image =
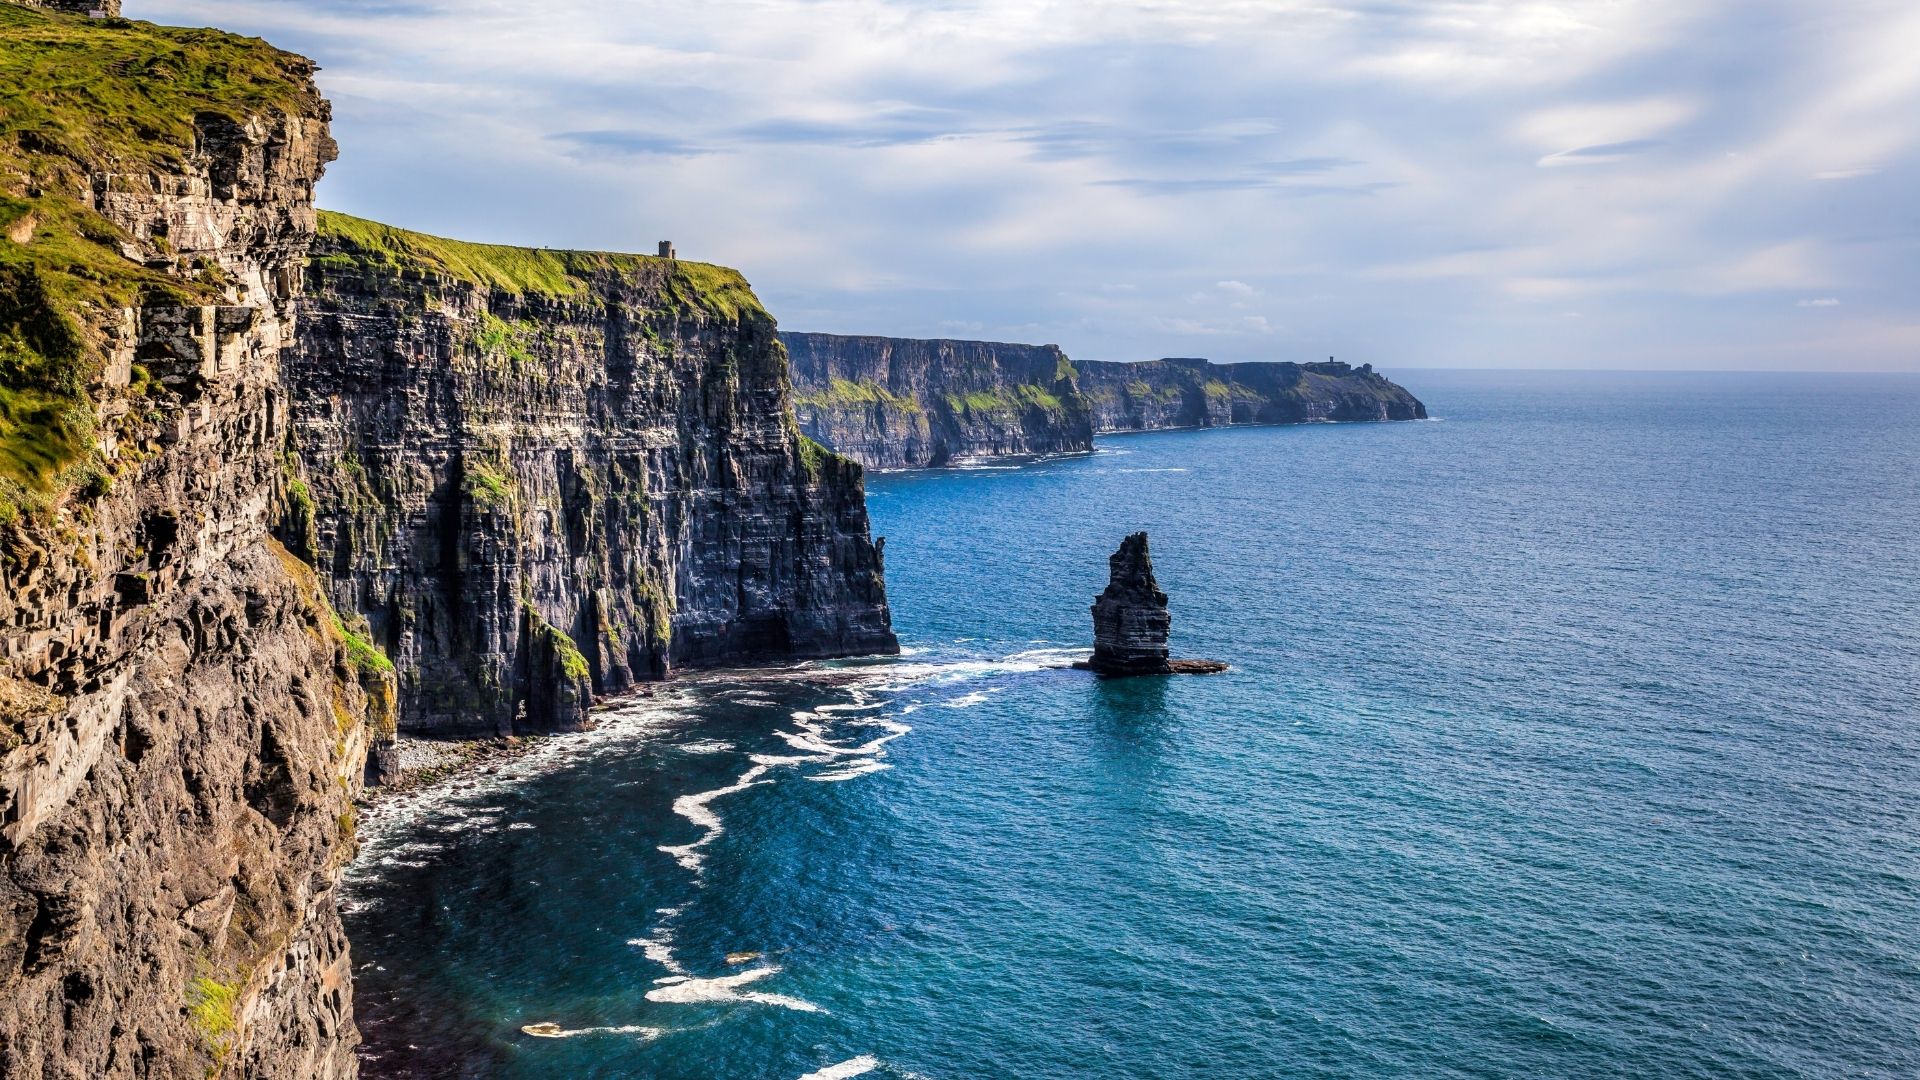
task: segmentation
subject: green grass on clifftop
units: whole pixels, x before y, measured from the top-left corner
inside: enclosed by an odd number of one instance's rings
[[[709,264],[622,253],[535,248],[467,242],[423,234],[332,211],[320,211],[318,223],[324,249],[313,256],[312,263],[323,270],[354,270],[369,267],[398,271],[425,271],[514,294],[530,293],[563,297],[585,295],[594,276],[608,273],[624,276],[660,273],[677,299],[728,319],[766,314],[743,276],[734,270]]]
[[[18,503],[43,501],[69,482],[93,443],[94,404],[86,393],[100,361],[84,327],[86,312],[152,301],[218,302],[215,290],[144,267],[119,251],[126,235],[85,203],[95,176],[171,172],[191,155],[195,141],[195,116],[212,113],[239,120],[271,111],[317,115],[322,105],[308,78],[310,63],[259,41],[210,30],[166,28],[118,19],[97,21],[0,4],[0,519],[15,515]]]

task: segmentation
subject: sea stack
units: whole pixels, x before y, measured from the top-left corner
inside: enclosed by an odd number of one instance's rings
[[[1174,674],[1207,674],[1225,671],[1229,665],[1213,660],[1170,660],[1168,642],[1171,624],[1166,594],[1159,589],[1153,573],[1147,533],[1141,532],[1127,536],[1110,560],[1110,582],[1091,607],[1095,630],[1095,650],[1091,659],[1074,666],[1108,677]]]

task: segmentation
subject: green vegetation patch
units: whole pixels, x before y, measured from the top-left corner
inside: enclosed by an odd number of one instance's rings
[[[546,637],[564,674],[571,679],[585,679],[590,677],[591,671],[590,665],[572,637],[540,616],[531,603],[526,603],[525,608],[532,631]]]
[[[464,466],[463,487],[470,499],[476,504],[492,510],[505,510],[511,506],[514,493],[513,480],[497,467],[483,462],[469,462]]]
[[[199,975],[191,981],[187,990],[188,1018],[201,1039],[206,1050],[218,1061],[224,1060],[231,1048],[237,1024],[236,1008],[241,988],[238,983],[221,982],[207,975]]]
[[[335,628],[340,634],[345,644],[350,664],[360,673],[389,674],[396,672],[393,663],[366,635],[348,626],[338,614],[334,613],[332,617]]]
[[[987,390],[960,394],[948,393],[944,398],[952,412],[986,413],[999,412],[1019,412],[1033,406],[1052,411],[1064,409],[1061,399],[1048,388],[1033,384],[1019,384],[1012,387],[997,387]]]
[[[895,394],[880,384],[866,380],[855,381],[832,377],[826,389],[796,395],[795,404],[825,408],[865,408],[881,404],[907,412],[923,412],[923,406],[914,398]]]
[[[95,175],[173,172],[194,152],[197,117],[215,115],[238,121],[269,113],[319,115],[323,103],[310,83],[310,63],[259,41],[210,30],[167,28],[123,20],[93,20],[0,4],[0,521],[16,518],[20,507],[42,506],[82,479],[73,469],[94,447],[95,406],[86,393],[101,360],[82,328],[87,312],[146,303],[218,303],[217,281],[176,277],[125,258],[119,246],[131,238],[85,204]]]
[[[316,268],[355,271],[371,266],[392,272],[423,271],[511,293],[573,297],[588,293],[593,276],[604,274],[630,276],[650,271],[660,274],[675,300],[683,307],[704,311],[729,320],[767,316],[744,277],[735,270],[709,264],[634,254],[537,248],[474,243],[433,236],[330,211],[319,212],[320,250],[310,260]]]

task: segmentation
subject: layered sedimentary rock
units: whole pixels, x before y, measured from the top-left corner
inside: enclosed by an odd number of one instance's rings
[[[312,185],[334,152],[308,62],[245,39],[0,7],[0,763],[0,1074],[10,1077],[345,1077],[353,1075],[349,964],[332,893],[352,845],[352,807],[372,731],[391,704],[391,684],[377,664],[361,665],[309,569],[268,537],[288,416],[280,381],[280,345],[290,334],[298,266],[313,228]]]
[[[1209,674],[1224,671],[1228,665],[1212,660],[1170,660],[1169,643],[1171,620],[1166,594],[1157,585],[1148,548],[1148,533],[1142,532],[1127,536],[1110,560],[1110,582],[1091,607],[1095,631],[1095,651],[1089,660],[1075,665],[1108,677],[1171,674]]]
[[[1058,347],[947,340],[919,340],[803,333],[781,334],[792,361],[796,415],[804,434],[870,467],[888,469],[939,466],[973,458],[1076,452],[1090,450],[1093,431],[1090,408],[1076,381],[1075,369]]]
[[[1424,405],[1408,391],[1375,372],[1370,364],[1355,368],[1343,362],[1252,362],[1219,365],[1207,360],[1175,358],[1135,363],[1092,362],[1080,365],[1082,388],[1089,400],[1096,430],[1102,433],[1255,424],[1282,424],[1342,421],[1401,421],[1427,418]]]
[[[1095,434],[1253,424],[1425,419],[1426,409],[1411,393],[1365,366],[1333,362],[1216,364],[1202,359],[1170,359],[1138,363],[1072,362],[1056,346],[782,333],[792,359],[797,417],[805,434],[871,467],[889,469],[937,466],[971,458],[1089,451]]]
[[[288,363],[295,422],[293,469],[303,498],[282,523],[282,537],[323,569],[334,604],[360,618],[400,670],[400,727],[422,733],[469,735],[574,727],[593,697],[661,676],[671,667],[894,651],[878,547],[869,539],[861,466],[802,438],[793,426],[787,363],[772,321],[734,271],[671,258],[520,249],[459,243],[326,214],[307,276],[297,348]]]
[[[20,6],[60,12],[107,17],[118,17],[121,12],[121,0],[15,0]]]

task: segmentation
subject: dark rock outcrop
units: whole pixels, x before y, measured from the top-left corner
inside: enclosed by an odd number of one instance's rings
[[[1218,365],[1204,359],[1175,359],[1133,363],[1092,362],[1080,365],[1082,389],[1091,403],[1096,431],[1103,433],[1244,425],[1352,421],[1396,421],[1426,419],[1426,409],[1418,399],[1365,364],[1356,369],[1342,362],[1253,362]]]
[[[1364,365],[1272,362],[1217,364],[1202,359],[1171,359],[1136,363],[1072,362],[1057,347],[782,332],[792,363],[797,417],[805,434],[871,468],[893,469],[937,466],[974,458],[1090,451],[1095,434],[1236,425],[1425,419],[1427,410],[1412,394]]]
[[[806,441],[793,429],[787,364],[772,321],[736,272],[681,259],[469,245],[325,213],[307,275],[299,335],[287,364],[293,407],[293,474],[305,495],[280,522],[288,546],[311,554],[338,609],[361,618],[399,668],[401,729],[466,737],[579,726],[594,698],[681,667],[894,651],[878,547],[869,538],[861,466]]]
[[[106,17],[118,17],[121,12],[121,0],[13,0],[22,6],[60,12],[88,15],[96,14]]]
[[[50,16],[0,4],[0,215],[0,298],[0,581],[0,1073],[8,1077],[145,1078],[229,1075],[281,1080],[352,1077],[351,974],[333,891],[352,848],[353,809],[371,731],[392,693],[383,671],[362,666],[307,568],[268,537],[288,413],[280,381],[281,342],[290,334],[299,263],[313,230],[312,186],[334,151],[308,63],[247,38]],[[166,77],[137,81],[128,72],[158,68]]]
[[[1211,660],[1172,660],[1168,652],[1171,623],[1166,594],[1159,589],[1153,571],[1146,532],[1128,535],[1110,560],[1110,582],[1091,607],[1095,630],[1095,650],[1090,660],[1073,665],[1109,677],[1170,674],[1207,674],[1225,671],[1229,665]]]
[[[797,418],[804,434],[872,468],[891,469],[939,466],[976,458],[1090,451],[1093,429],[1089,404],[1078,388],[1076,369],[1056,345],[1033,346],[969,341],[900,339],[783,332],[781,338],[791,359]]]

